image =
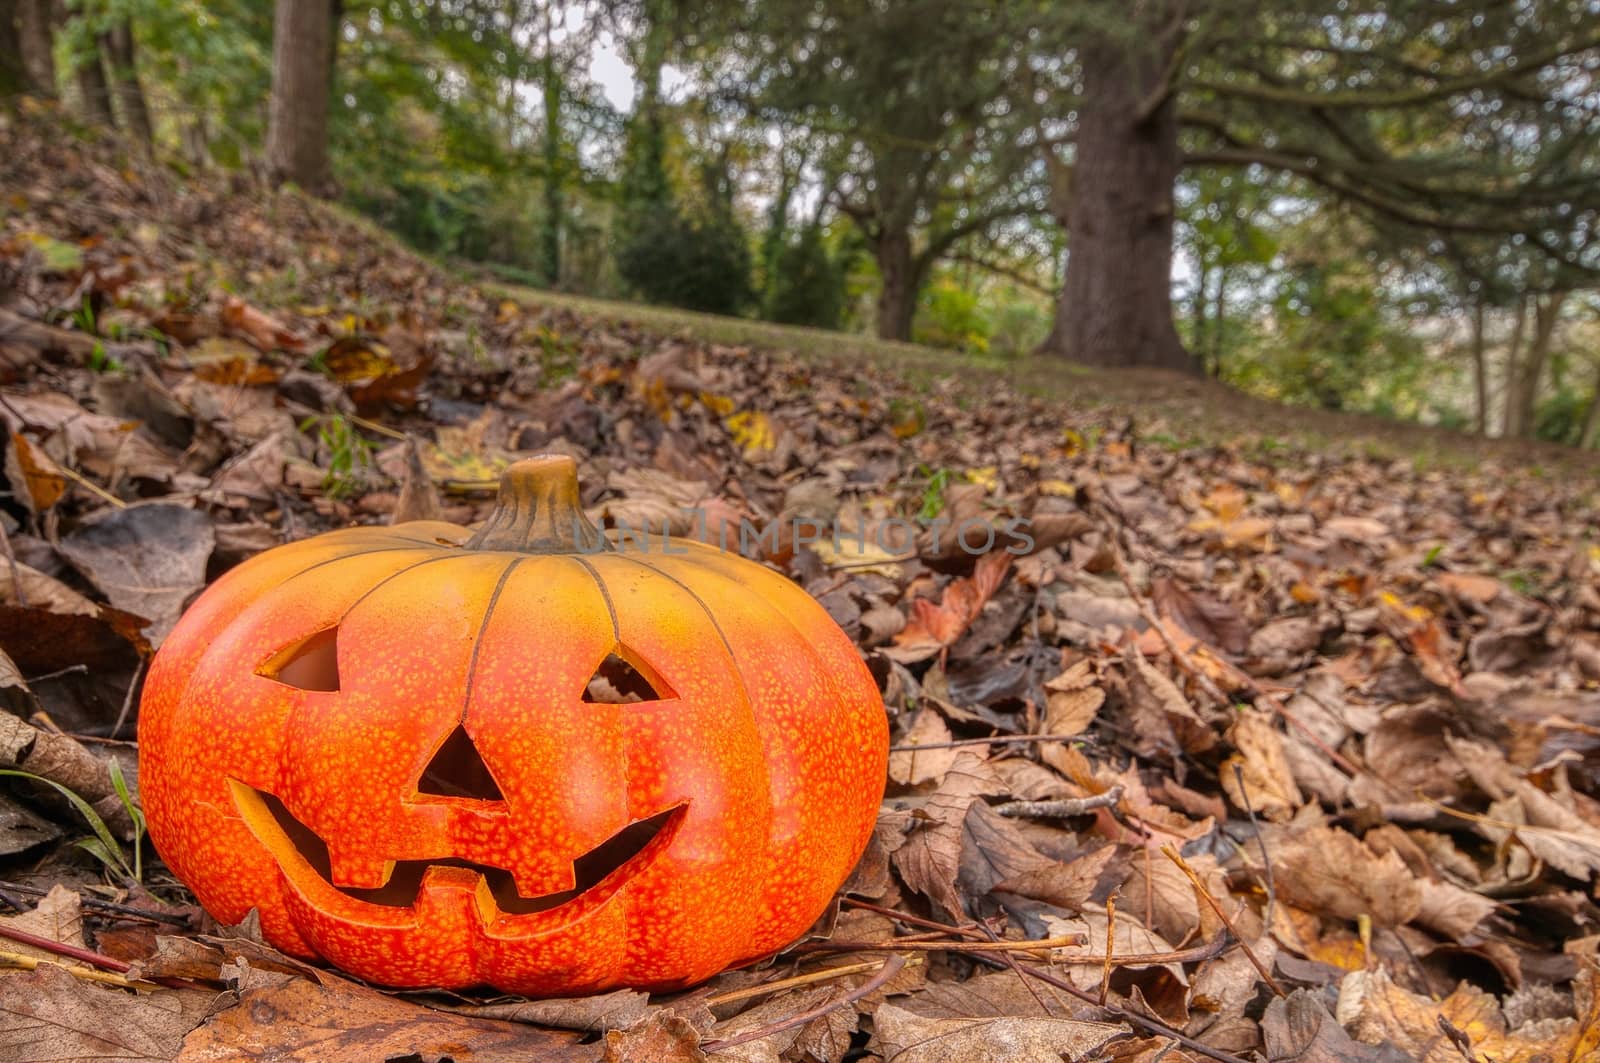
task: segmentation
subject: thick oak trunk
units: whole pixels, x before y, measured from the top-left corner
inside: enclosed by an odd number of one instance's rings
[[[881,281],[876,310],[876,334],[881,339],[906,341],[910,339],[918,292],[920,287],[917,262],[912,250],[911,236],[908,229],[897,228],[883,231],[875,242],[874,250]]]
[[[37,95],[54,97],[57,92],[49,0],[17,0],[17,24],[22,60],[27,76],[29,90]]]
[[[1172,314],[1170,283],[1174,220],[1174,185],[1181,167],[1176,100],[1171,94],[1151,109],[1146,103],[1163,78],[1177,39],[1166,27],[1169,3],[1148,0],[1129,6],[1129,17],[1138,20],[1145,33],[1107,33],[1086,41],[1080,52],[1084,93],[1067,216],[1068,263],[1053,329],[1040,350],[1089,364],[1117,367],[1160,367],[1196,372],[1197,364],[1178,338]]]
[[[153,139],[152,125],[144,94],[137,75],[135,44],[131,23],[125,19],[103,36],[103,48],[110,61],[117,104],[123,127],[143,145],[149,146]]]
[[[266,159],[274,180],[293,181],[314,194],[325,195],[331,192],[328,144],[328,122],[333,48],[333,16],[329,0],[277,0],[275,11],[272,89]]]

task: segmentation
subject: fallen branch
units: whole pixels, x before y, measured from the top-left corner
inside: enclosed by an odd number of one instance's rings
[[[994,807],[993,811],[1003,816],[1018,818],[1045,818],[1064,819],[1079,816],[1098,809],[1114,807],[1119,801],[1124,792],[1124,787],[1118,783],[1103,793],[1080,798],[1033,801],[1012,801]]]
[[[955,740],[946,742],[894,745],[890,747],[890,752],[911,752],[936,749],[945,749],[994,744],[1016,744],[1040,742],[1081,742],[1085,744],[1093,744],[1093,738],[1085,735],[1026,734],[1017,735]]]
[[[63,964],[33,956],[0,949],[0,966],[30,970],[34,970],[43,965],[55,966],[80,979],[135,990],[151,991],[160,988],[156,983],[129,979],[118,974],[77,966]]]
[[[56,941],[0,923],[0,936],[55,955],[77,960],[103,970],[124,974],[131,969],[131,964],[83,947]],[[181,989],[198,988],[197,983],[182,979],[161,977],[152,979],[144,988],[153,988],[157,985]]]

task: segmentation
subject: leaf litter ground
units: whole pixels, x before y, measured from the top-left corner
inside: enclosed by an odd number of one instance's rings
[[[62,136],[46,114],[10,120],[0,141],[0,417],[5,424],[0,611],[0,766],[51,780],[83,799],[103,824],[97,837],[57,788],[9,776],[0,788],[0,1057],[22,1060],[901,1060],[1585,1060],[1600,1057],[1596,872],[1600,869],[1600,562],[1593,474],[1540,477],[1491,447],[1477,467],[1452,471],[1240,441],[1175,447],[1183,433],[1146,410],[1043,400],[967,374],[910,381],[888,370],[665,334],[464,284],[331,209],[236,178],[195,181]],[[576,456],[597,521],[736,541],[740,521],[764,534],[750,551],[803,584],[855,640],[882,688],[895,742],[877,835],[836,906],[809,937],[773,961],[669,998],[626,991],[570,1002],[381,991],[275,953],[252,926],[216,927],[153,858],[131,864],[137,825],[108,768],[114,760],[136,794],[136,691],[147,660],[192,595],[230,566],[277,543],[346,524],[435,515],[465,523],[484,517],[497,471],[535,450]]]

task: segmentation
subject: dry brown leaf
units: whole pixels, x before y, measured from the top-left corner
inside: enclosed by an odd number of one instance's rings
[[[12,1063],[169,1063],[176,1057],[185,1036],[205,1014],[216,994],[207,991],[165,989],[135,994],[82,981],[55,964],[44,964],[34,971],[0,976],[0,1058]]]
[[[67,492],[68,479],[48,453],[19,431],[10,435],[10,444],[6,452],[4,470],[7,482],[12,486],[15,496],[31,513],[38,514],[55,506]]]
[[[59,548],[63,556],[110,599],[112,606],[150,621],[144,635],[156,647],[176,623],[189,599],[205,584],[207,563],[216,542],[211,523],[205,514],[185,506],[155,502],[106,511],[62,539]]]
[[[700,1032],[690,1020],[668,1009],[655,1009],[644,1019],[625,1030],[611,1030],[605,1035],[602,1063],[704,1063],[709,1058],[700,1047]]]
[[[926,896],[952,917],[963,920],[968,916],[955,883],[960,867],[967,812],[982,794],[1003,792],[1003,783],[988,767],[983,758],[967,749],[960,751],[935,792],[927,797],[917,810],[913,828],[892,857],[893,865],[910,888]]]
[[[471,1060],[475,1063],[525,1063],[530,1059],[560,1063],[591,1063],[594,1053],[573,1034],[541,1030],[520,1024],[477,1019],[425,1008],[331,976],[322,984],[296,977],[276,976],[266,984],[240,989],[236,1004],[212,1015],[184,1039],[177,1063],[236,1063],[254,1060],[273,1063],[365,1063],[397,1057],[416,1056],[428,1063]]]
[[[885,1002],[873,1013],[876,1032],[886,1063],[965,1063],[979,1059],[992,1063],[1072,1063],[1094,1059],[1108,1043],[1128,1033],[1124,1026],[1070,1019],[1005,1017],[997,1018],[927,1018]]]
[[[1287,821],[1303,802],[1285,753],[1283,738],[1269,718],[1260,712],[1248,711],[1239,714],[1228,734],[1229,740],[1238,751],[1223,762],[1219,772],[1221,786],[1234,805],[1242,811],[1249,809],[1268,820]]]
[[[1393,850],[1380,857],[1348,831],[1324,826],[1269,830],[1267,845],[1273,861],[1278,895],[1288,904],[1350,921],[1367,914],[1379,927],[1398,927],[1415,919],[1422,905],[1420,884]]]
[[[1370,1044],[1393,1043],[1421,1063],[1462,1063],[1462,1050],[1445,1026],[1465,1037],[1472,1058],[1504,1063],[1580,1063],[1594,1057],[1586,1053],[1595,1047],[1593,1031],[1584,1029],[1574,1017],[1548,1024],[1534,1038],[1508,1033],[1504,1016],[1493,997],[1463,982],[1445,1000],[1436,1002],[1414,994],[1395,984],[1383,969],[1352,971],[1342,980],[1336,1015],[1339,1022],[1359,1040]]]
[[[891,752],[889,760],[889,777],[902,785],[913,785],[942,779],[954,763],[959,751],[956,747],[921,751],[911,750]],[[948,743],[952,740],[951,732],[939,713],[930,707],[924,707],[898,744],[905,746]]]

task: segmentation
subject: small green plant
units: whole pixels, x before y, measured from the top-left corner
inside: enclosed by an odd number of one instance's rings
[[[1445,547],[1445,543],[1438,543],[1431,547],[1425,556],[1422,564],[1424,568],[1436,567]]]
[[[919,471],[928,477],[923,491],[917,516],[920,520],[930,521],[939,515],[945,507],[945,495],[951,476],[949,468],[941,468],[935,471],[929,471],[926,466],[920,466]]]
[[[91,804],[67,786],[34,773],[15,769],[0,769],[0,775],[24,779],[51,787],[63,796],[86,821],[92,832],[89,837],[79,839],[74,843],[96,858],[112,874],[126,884],[142,883],[142,843],[146,828],[145,817],[132,798],[119,762],[114,758],[108,762],[108,769],[114,789],[128,813],[133,826],[131,854],[126,853],[101,816]]]
[[[299,426],[303,433],[315,425],[320,449],[327,457],[328,465],[322,483],[323,492],[328,498],[341,499],[359,493],[367,486],[374,464],[373,447],[355,428],[344,414],[335,414],[330,416],[309,418]]]

